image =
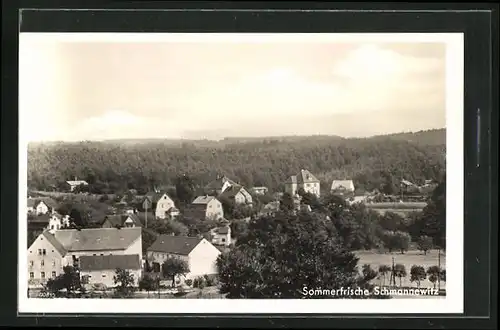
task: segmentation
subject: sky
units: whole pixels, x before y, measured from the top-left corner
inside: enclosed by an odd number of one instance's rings
[[[22,125],[30,141],[62,140],[66,141],[118,139],[153,138],[219,139],[227,136],[332,135],[359,137],[445,127],[445,92],[446,44],[437,42],[362,42],[332,41],[304,42],[300,40],[285,42],[224,42],[183,42],[178,40],[161,42],[113,41],[74,41],[39,38],[20,38],[20,111],[23,115]]]

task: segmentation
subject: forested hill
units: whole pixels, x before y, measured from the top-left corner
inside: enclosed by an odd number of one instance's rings
[[[358,188],[371,189],[378,188],[389,183],[396,185],[397,180],[403,178],[420,184],[424,179],[439,179],[445,169],[445,129],[435,130],[362,138],[347,139],[334,136],[248,138],[229,138],[219,141],[172,140],[124,141],[117,140],[100,142],[54,143],[38,143],[30,145],[28,151],[28,184],[30,188],[46,190],[76,176],[91,183],[100,183],[112,192],[128,189],[148,190],[154,185],[172,185],[179,174],[188,174],[201,187],[222,173],[247,186],[267,186],[272,190],[280,189],[288,176],[295,174],[302,168],[307,168],[321,180],[325,188],[334,179],[352,178]]]

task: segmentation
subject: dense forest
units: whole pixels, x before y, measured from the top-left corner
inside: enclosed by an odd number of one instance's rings
[[[28,185],[31,189],[42,190],[59,189],[65,181],[75,178],[88,181],[96,189],[95,193],[119,193],[129,189],[137,189],[139,193],[149,191],[155,186],[173,185],[180,174],[188,174],[198,187],[204,186],[219,174],[223,174],[246,186],[267,186],[272,191],[282,190],[284,182],[288,176],[296,174],[302,167],[310,170],[322,183],[322,188],[328,189],[333,179],[353,179],[358,190],[382,189],[397,190],[398,180],[404,178],[420,185],[427,179],[440,180],[445,171],[446,131],[442,129],[409,133],[404,133],[366,138],[344,138],[333,136],[250,138],[228,138],[220,141],[162,140],[125,140],[103,141],[33,143],[28,146]]]

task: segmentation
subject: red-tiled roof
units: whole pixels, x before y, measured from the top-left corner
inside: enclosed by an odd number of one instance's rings
[[[79,256],[80,268],[83,271],[90,271],[111,270],[115,270],[118,268],[126,270],[136,270],[141,268],[141,263],[139,255],[135,254],[136,255],[115,255],[93,256]]]

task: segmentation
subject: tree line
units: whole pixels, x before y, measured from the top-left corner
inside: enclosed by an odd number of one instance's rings
[[[28,149],[28,184],[30,188],[40,190],[60,190],[68,188],[64,181],[76,178],[87,181],[90,185],[91,192],[99,194],[124,192],[134,188],[143,194],[156,186],[174,185],[177,177],[188,172],[198,188],[202,187],[214,179],[219,174],[224,174],[247,187],[266,186],[272,191],[282,190],[284,181],[291,175],[295,175],[301,168],[307,168],[321,181],[323,189],[328,189],[333,179],[352,179],[359,190],[383,189],[389,192],[399,190],[399,180],[403,178],[419,184],[429,179],[440,180],[445,168],[445,141],[436,137],[436,132],[429,131],[398,138],[343,139],[336,137],[313,137],[289,139],[264,139],[185,142],[150,142],[142,144],[128,144],[116,142],[94,142],[31,144]]]

